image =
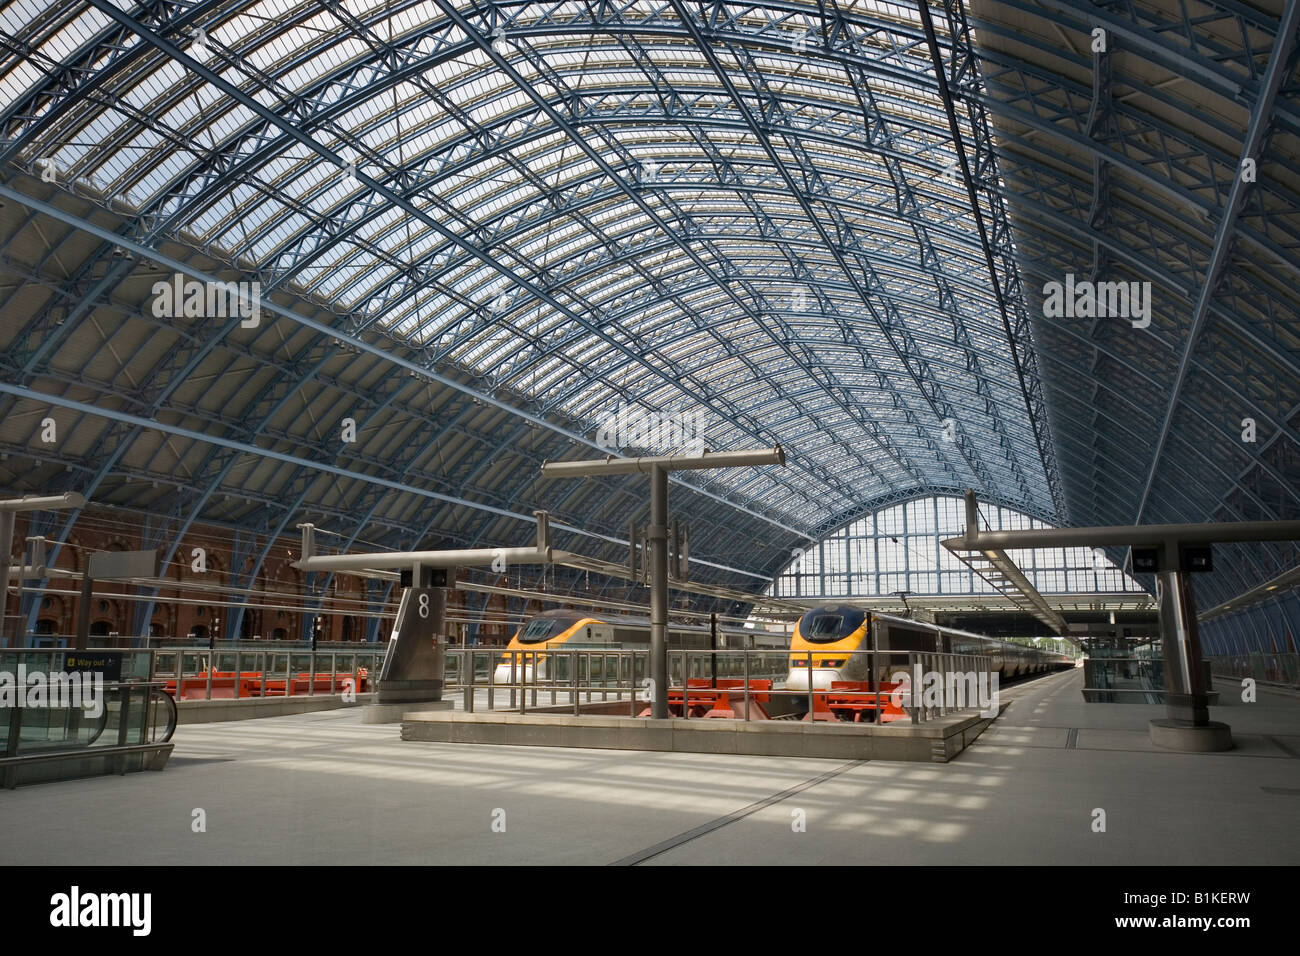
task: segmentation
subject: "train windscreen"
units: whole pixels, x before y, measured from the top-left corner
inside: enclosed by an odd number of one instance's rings
[[[861,626],[865,617],[862,611],[846,608],[818,609],[807,612],[799,622],[799,632],[802,638],[812,643],[830,643],[848,636]]]
[[[519,636],[520,643],[535,643],[544,641],[555,632],[558,622],[546,619],[534,619]]]

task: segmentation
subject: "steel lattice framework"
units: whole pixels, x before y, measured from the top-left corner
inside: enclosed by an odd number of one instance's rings
[[[18,490],[76,488],[95,501],[140,510],[148,539],[170,549],[195,521],[236,530],[235,584],[254,579],[275,536],[308,519],[342,532],[341,546],[472,545],[526,539],[533,508],[548,507],[564,547],[614,558],[646,500],[635,483],[593,480],[555,490],[537,480],[541,460],[590,455],[598,427],[618,408],[700,417],[710,448],[782,444],[791,467],[679,481],[673,508],[691,522],[700,577],[759,590],[797,545],[889,502],[965,488],[1052,524],[1294,516],[1300,493],[1300,393],[1296,331],[1294,3],[1271,10],[1237,4],[931,3],[840,0],[469,3],[449,0],[150,2],[0,2],[0,309],[3,325],[0,483]],[[1110,270],[1157,284],[1152,327],[1139,333],[1113,321],[1044,320],[1038,288],[1067,272],[1107,276]],[[196,279],[259,281],[265,310],[256,329],[224,316],[154,315],[154,283],[179,272]],[[1298,557],[1283,549],[1235,549],[1211,587],[1233,594]],[[1243,143],[1260,163],[1257,189],[1232,186]],[[1100,24],[1112,37],[1108,54],[1089,52],[1088,36]],[[1257,419],[1259,443],[1235,441],[1242,417]],[[1181,90],[1165,81],[1175,62],[1194,64]],[[66,437],[51,447],[38,437],[48,415]],[[1230,104],[1216,114],[1194,105],[1205,90]],[[349,417],[358,441],[338,439]]]

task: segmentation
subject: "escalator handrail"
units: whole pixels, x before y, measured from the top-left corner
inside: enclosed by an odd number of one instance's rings
[[[169,742],[177,726],[178,714],[174,702],[165,691],[166,681],[125,680],[121,681],[106,682],[103,686],[105,701],[92,733],[84,743],[79,740],[54,742],[46,747],[25,751],[21,738],[21,722],[22,712],[31,708],[21,707],[11,708],[20,723],[18,742],[18,753],[4,755],[12,757],[64,751],[99,749],[94,746],[108,727],[109,712],[107,696],[113,691],[118,691],[119,704],[124,696],[135,690],[148,690],[147,701],[151,702],[154,697],[166,698],[168,707],[168,724],[166,734],[162,742]]]

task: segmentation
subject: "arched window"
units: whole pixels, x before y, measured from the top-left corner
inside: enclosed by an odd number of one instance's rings
[[[906,591],[916,595],[993,594],[995,589],[943,547],[940,540],[961,535],[965,526],[964,500],[954,496],[933,496],[888,506],[838,529],[819,542],[794,549],[790,563],[780,571],[766,593],[781,597],[875,597]],[[1041,593],[1143,593],[1144,587],[1113,564],[1100,549],[1058,548],[1007,552]],[[992,530],[1041,529],[1050,525],[1008,508],[980,503],[981,523]]]

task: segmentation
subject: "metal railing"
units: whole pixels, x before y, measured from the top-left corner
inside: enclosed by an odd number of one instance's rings
[[[1163,702],[1165,693],[1164,672],[1164,659],[1156,657],[1100,657],[1090,656],[1084,660],[1084,686],[1082,690],[1085,701],[1096,703],[1115,703],[1119,702],[1157,704]]]
[[[1248,678],[1263,682],[1294,686],[1300,685],[1300,653],[1269,653],[1257,652],[1248,654],[1205,657],[1206,662],[1210,663],[1213,674],[1238,680]]]
[[[154,677],[173,686],[179,700],[212,700],[215,685],[220,700],[230,697],[307,696],[367,691],[382,669],[387,647],[368,650],[245,649],[200,646],[162,649],[145,652],[155,655]]]
[[[120,672],[114,679],[129,681],[146,681],[152,679],[153,651],[145,649],[110,649],[92,648],[87,651],[53,648],[0,648],[0,671],[15,674],[21,664],[29,671],[41,671],[45,673],[63,672],[70,657],[93,657],[99,650],[120,660]]]
[[[985,655],[897,651],[793,652],[783,650],[723,649],[669,650],[669,687],[681,690],[683,716],[690,719],[692,693],[717,699],[714,689],[689,682],[707,680],[740,680],[740,685],[723,688],[743,700],[743,719],[749,721],[751,697],[789,699],[790,715],[815,711],[815,697],[829,692],[837,698],[876,701],[884,681],[899,671],[923,677],[913,702],[911,689],[896,689],[893,694],[914,723],[987,706],[988,700],[970,700],[969,689],[993,692],[991,658]],[[479,691],[485,691],[487,708],[523,713],[539,707],[539,696],[550,695],[550,708],[565,707],[580,715],[583,702],[627,701],[629,716],[635,716],[651,704],[648,650],[606,648],[604,649],[496,650],[448,649],[445,689],[462,694],[464,710],[474,712]],[[818,688],[810,680],[806,689],[779,686],[800,666],[824,669],[816,660],[829,656],[841,660],[865,656],[869,675],[867,690]],[[771,680],[771,686],[753,687],[756,680]],[[506,668],[505,680],[496,679],[499,668]],[[927,689],[926,676],[940,675]]]

